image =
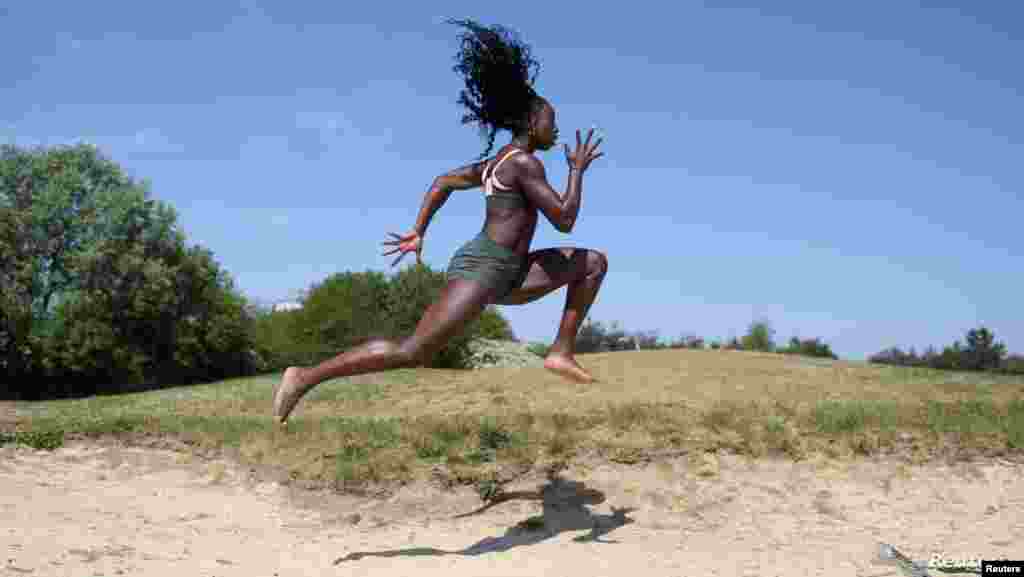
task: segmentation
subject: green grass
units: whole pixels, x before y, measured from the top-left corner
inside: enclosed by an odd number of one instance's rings
[[[64,431],[59,429],[41,429],[14,433],[12,434],[4,433],[0,433],[0,445],[12,443],[25,445],[38,450],[53,450],[61,447],[64,443]]]
[[[927,407],[927,423],[931,430],[941,433],[953,432],[968,436],[998,434],[1006,434],[1008,446],[1015,448],[1024,448],[1024,400],[1013,400],[1002,409],[988,397],[953,403],[945,403],[929,400]]]
[[[770,415],[765,418],[764,424],[766,432],[777,435],[783,433],[785,429],[785,418],[777,415]]]
[[[836,401],[823,401],[818,404],[814,412],[816,426],[819,432],[827,434],[849,433],[860,432],[870,428],[886,431],[891,431],[897,424],[898,405],[894,402],[872,401],[852,401],[838,400]]]

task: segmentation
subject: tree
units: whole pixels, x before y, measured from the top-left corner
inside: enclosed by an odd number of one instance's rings
[[[953,370],[959,370],[962,368],[963,356],[963,350],[958,340],[951,346],[944,347],[939,359],[939,364],[938,368]]]
[[[90,144],[46,148],[24,149],[8,145],[0,147],[0,205],[27,212],[27,226],[20,231],[18,258],[32,265],[31,293],[34,328],[49,328],[55,306],[76,283],[69,269],[70,261],[92,249],[99,239],[124,239],[129,232],[127,221],[134,214],[152,211],[155,217],[145,234],[151,238],[169,237],[175,233],[176,212],[167,205],[147,199],[150,185],[146,182],[134,182],[116,163],[103,156]]]
[[[34,273],[33,261],[25,255],[29,248],[25,240],[30,224],[28,213],[22,206],[0,207],[0,369],[11,378],[19,378],[28,371],[31,357],[32,341],[29,337],[33,326],[32,311],[32,281]]]
[[[1004,344],[995,342],[993,333],[984,327],[969,330],[966,336],[966,346],[962,354],[963,358],[962,363],[964,369],[978,371],[997,370],[1001,366],[1006,355],[1006,348]]]
[[[773,340],[774,332],[768,321],[758,321],[750,325],[747,335],[743,336],[742,343],[743,350],[761,351],[770,352],[774,350],[774,344]]]
[[[606,331],[603,325],[600,321],[594,322],[588,317],[582,323],[577,335],[575,352],[582,353],[603,352],[605,350],[605,339]]]
[[[135,181],[91,144],[30,149],[7,146],[0,149],[0,258],[3,266],[3,333],[13,334],[17,345],[4,351],[9,369],[16,363],[19,388],[26,394],[92,394],[103,381],[132,386],[157,380],[164,370],[187,380],[242,373],[251,369],[245,302],[206,250],[184,248],[184,236],[176,224],[177,214],[170,206],[148,198],[149,184]],[[40,391],[40,383],[55,384],[55,390]],[[28,318],[29,332],[17,325]]]
[[[298,315],[309,332],[306,336],[314,342],[326,344],[337,350],[348,348],[365,339],[376,336],[387,338],[393,334],[393,327],[388,322],[392,317],[388,314],[389,300],[389,283],[382,272],[368,271],[362,273],[348,272],[336,274],[313,286],[309,292]]]
[[[187,250],[179,237],[176,241],[140,238],[146,228],[144,212],[139,214],[140,220],[131,224],[136,230],[123,239],[103,239],[71,266],[78,281],[74,294],[59,305],[51,370],[90,375],[107,382],[119,382],[131,388],[161,384],[186,384],[254,373],[253,342],[245,299],[235,291],[230,277],[219,267],[210,251],[197,246]]]
[[[830,346],[817,337],[812,339],[800,339],[794,335],[790,340],[786,347],[778,349],[777,352],[784,354],[791,354],[814,357],[830,358],[834,360],[839,358],[831,350]],[[877,359],[871,362],[879,362]]]
[[[627,334],[620,322],[616,321],[611,324],[603,339],[603,350],[610,351],[614,351],[635,350],[635,344],[631,338]]]

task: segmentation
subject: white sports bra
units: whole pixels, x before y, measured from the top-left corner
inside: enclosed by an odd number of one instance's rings
[[[518,152],[523,152],[519,149],[513,149],[492,166],[489,173],[487,168],[484,169],[483,178],[483,186],[485,193],[485,198],[497,197],[512,200],[523,201],[521,195],[512,193],[505,193],[495,192],[495,188],[508,191],[509,187],[501,183],[496,176],[496,171],[503,161]]]

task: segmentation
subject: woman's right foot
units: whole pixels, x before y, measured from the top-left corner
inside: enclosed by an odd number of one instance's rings
[[[577,383],[586,384],[596,382],[595,378],[581,367],[572,356],[567,355],[560,353],[551,353],[546,358],[544,362],[544,368],[557,374],[569,380]]]

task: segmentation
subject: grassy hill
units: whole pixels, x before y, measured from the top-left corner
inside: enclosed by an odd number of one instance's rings
[[[280,374],[132,394],[18,404],[17,433],[5,437],[42,447],[58,446],[63,439],[100,436],[128,442],[173,442],[196,454],[225,453],[255,468],[278,471],[297,481],[349,489],[431,478],[448,483],[472,483],[491,488],[535,468],[554,467],[582,458],[637,462],[667,453],[696,455],[722,448],[749,455],[803,459],[816,452],[836,459],[893,451],[922,462],[940,455],[1024,453],[1024,377],[897,367],[765,353],[681,349],[580,355],[577,360],[601,381],[590,385],[571,384],[540,368],[494,368],[469,371],[409,369],[324,382],[299,404],[286,429],[275,426],[270,415],[270,391]]]

